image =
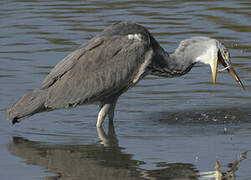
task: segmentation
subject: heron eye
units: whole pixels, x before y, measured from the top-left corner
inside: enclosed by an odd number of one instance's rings
[[[228,50],[224,50],[223,53],[224,58],[225,57],[229,57],[229,53]]]

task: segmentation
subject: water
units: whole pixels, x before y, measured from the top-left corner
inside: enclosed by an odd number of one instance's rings
[[[249,0],[229,1],[188,1],[184,0],[176,1],[74,1],[6,0],[0,2],[0,111],[0,178],[9,180],[16,179],[24,180],[43,179],[216,179],[211,175],[204,175],[214,172],[216,160],[220,163],[222,171],[235,174],[235,179],[251,179],[251,162],[250,158],[251,142],[251,114],[250,109],[251,87],[251,4]],[[15,126],[6,120],[5,108],[26,92],[38,86],[56,63],[69,53],[111,24],[122,20],[132,20],[148,28],[154,36],[168,52],[174,51],[178,42],[191,36],[208,36],[219,39],[230,49],[233,63],[237,72],[247,87],[247,91],[242,91],[232,77],[225,73],[220,74],[217,78],[218,84],[212,86],[210,68],[203,65],[196,65],[189,74],[179,78],[169,79],[149,76],[143,80],[135,87],[120,97],[115,116],[115,129],[107,127],[106,120],[104,130],[97,131],[95,127],[98,108],[94,105],[84,106],[69,110],[60,110],[35,115]]]

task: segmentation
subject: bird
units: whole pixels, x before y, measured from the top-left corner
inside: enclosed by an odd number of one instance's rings
[[[229,50],[222,43],[215,39],[208,37],[192,37],[181,41],[177,48],[174,52],[169,53],[164,50],[150,32],[143,26],[134,22],[126,21],[122,21],[111,25],[94,37],[61,60],[51,71],[44,80],[39,87],[29,92],[19,99],[7,109],[7,114],[8,118],[13,124],[17,123],[26,118],[37,113],[58,109],[75,107],[79,105],[92,104],[99,104],[99,110],[96,125],[97,129],[101,127],[104,120],[108,115],[109,122],[113,122],[115,107],[119,96],[134,86],[147,75],[153,75],[170,78],[181,76],[189,72],[196,63],[202,63],[211,66],[213,83],[215,84],[217,72],[227,70],[236,80],[243,89],[245,87],[233,68],[230,58]],[[217,65],[221,65],[225,68],[220,69]]]

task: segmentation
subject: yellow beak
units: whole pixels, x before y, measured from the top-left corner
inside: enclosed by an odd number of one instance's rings
[[[212,71],[213,84],[217,83],[216,82],[216,80],[218,65],[218,58],[216,57],[213,62]]]

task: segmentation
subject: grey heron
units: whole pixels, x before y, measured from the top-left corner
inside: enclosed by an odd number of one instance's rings
[[[67,56],[54,67],[41,84],[40,87],[26,94],[18,100],[7,110],[8,118],[14,124],[29,116],[39,112],[48,111],[61,108],[66,108],[93,103],[99,103],[100,107],[97,120],[96,126],[101,127],[104,119],[108,114],[109,121],[113,121],[115,105],[120,95],[136,84],[144,77],[149,74],[166,77],[177,77],[185,74],[190,71],[194,64],[199,62],[210,65],[212,71],[213,83],[215,83],[217,71],[228,70],[242,87],[245,88],[231,65],[229,50],[221,43],[218,40],[207,37],[193,37],[181,41],[177,49],[172,53],[167,53],[159,44],[146,28],[138,24],[131,22],[121,22],[112,25]],[[223,69],[218,69],[218,64],[224,65]]]

